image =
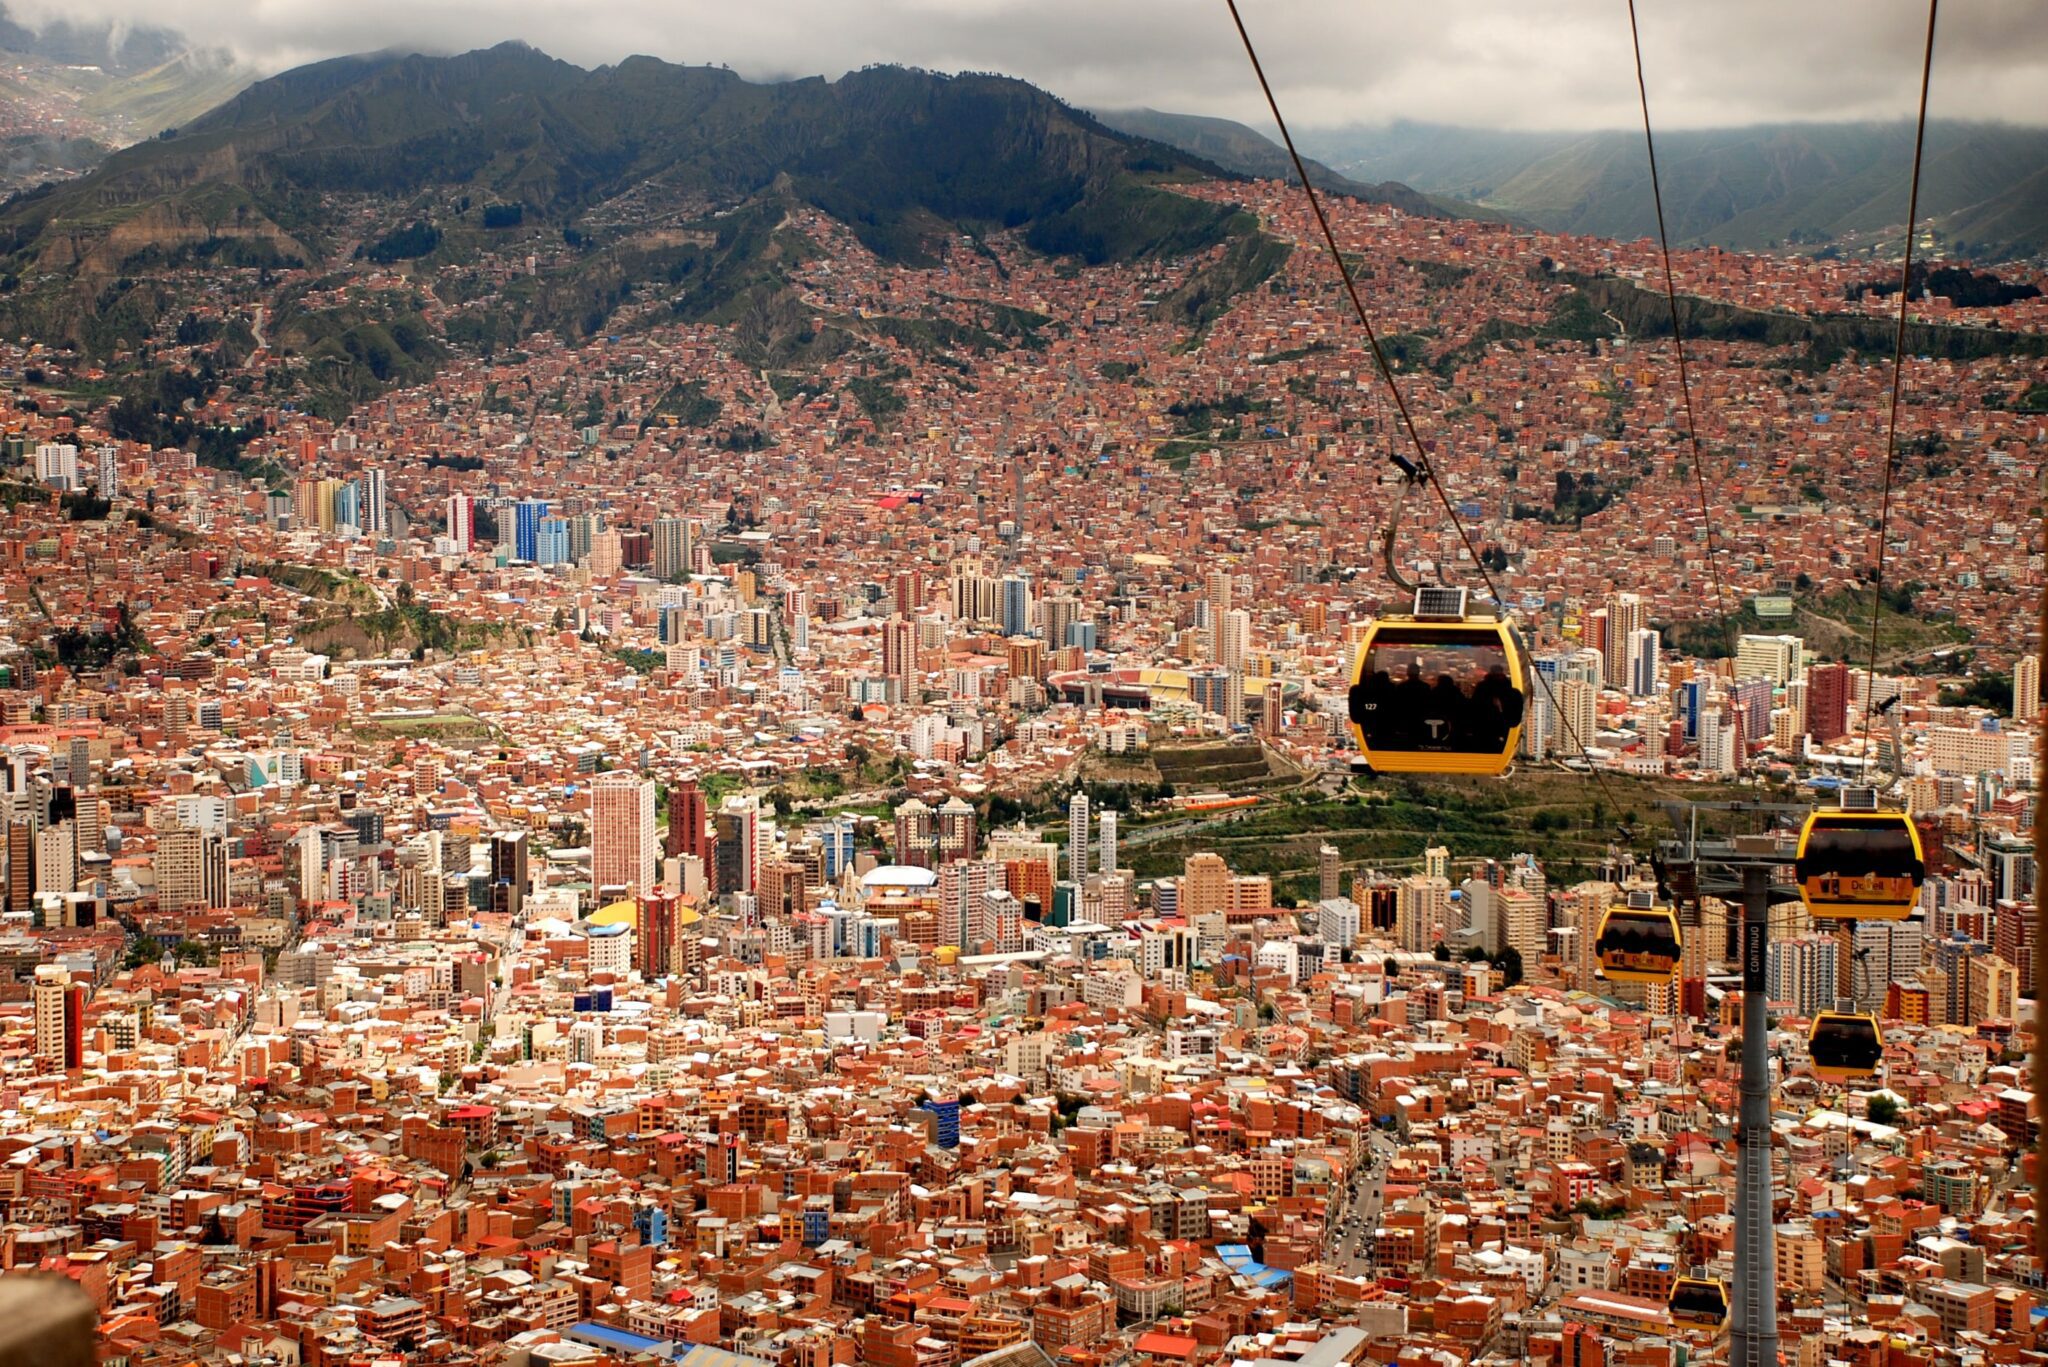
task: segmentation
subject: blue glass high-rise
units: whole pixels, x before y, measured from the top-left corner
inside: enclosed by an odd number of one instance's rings
[[[549,505],[545,499],[526,499],[517,503],[514,510],[515,516],[514,558],[532,563],[538,559],[538,541],[541,521],[547,516]]]

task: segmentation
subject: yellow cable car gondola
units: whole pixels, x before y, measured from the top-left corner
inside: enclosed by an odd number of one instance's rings
[[[1925,856],[1917,829],[1906,813],[1844,808],[1815,810],[1805,821],[1794,867],[1809,914],[1816,919],[1904,919],[1912,913],[1925,875]]]
[[[1835,1082],[1867,1081],[1875,1077],[1884,1052],[1882,1034],[1874,1015],[1842,1011],[1822,1011],[1817,1014],[1809,1031],[1808,1050],[1813,1073],[1822,1079]]]
[[[1366,765],[1379,772],[1497,775],[1509,768],[1519,743],[1528,689],[1527,663],[1511,623],[1503,617],[1470,614],[1462,588],[1426,587],[1416,590],[1414,614],[1379,617],[1368,626],[1355,661],[1348,706],[1354,734]]]
[[[1678,967],[1682,951],[1682,937],[1677,917],[1670,907],[1656,907],[1648,893],[1631,893],[1629,904],[1610,908],[1602,919],[1594,951],[1604,976],[1615,981],[1650,983],[1668,982]]]
[[[1671,1318],[1676,1322],[1697,1326],[1718,1328],[1726,1321],[1728,1314],[1728,1299],[1726,1286],[1717,1280],[1701,1277],[1679,1277],[1674,1284],[1667,1303]]]

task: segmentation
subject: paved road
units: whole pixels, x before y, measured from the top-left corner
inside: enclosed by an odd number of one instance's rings
[[[1348,1276],[1370,1273],[1373,1236],[1381,1218],[1387,1161],[1393,1147],[1376,1134],[1370,1137],[1368,1161],[1355,1172],[1326,1221],[1324,1260]]]

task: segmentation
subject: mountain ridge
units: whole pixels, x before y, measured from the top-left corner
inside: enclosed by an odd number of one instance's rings
[[[883,254],[912,252],[902,203],[880,203],[894,192],[939,215],[1017,226],[1062,216],[1090,188],[1228,176],[1221,168],[1158,144],[1118,135],[1023,82],[988,76],[941,77],[889,68],[761,86],[719,69],[678,66],[643,57],[586,71],[519,43],[450,57],[386,54],[329,59],[257,83],[174,133],[115,153],[90,178],[16,198],[0,210],[12,252],[50,225],[73,227],[126,216],[120,210],[207,186],[237,189],[288,235],[313,227],[316,214],[293,193],[348,191],[401,196],[454,187],[490,194],[544,216],[572,216],[606,195],[650,177],[674,180],[712,197],[755,195],[786,171],[806,198],[820,197]],[[1156,242],[1083,243],[1081,251],[1113,255],[1159,248],[1175,234],[1169,227]],[[1219,217],[1217,209],[1174,196],[1182,226]],[[879,191],[859,183],[854,171],[889,182]]]
[[[1299,177],[1284,147],[1245,124],[1217,117],[1174,113],[1143,107],[1113,110],[1095,109],[1089,111],[1109,128],[1173,146],[1238,174],[1299,184]],[[1422,216],[1497,219],[1505,215],[1459,200],[1423,193],[1395,179],[1372,183],[1359,182],[1312,158],[1303,158],[1317,190],[1385,204]]]
[[[1015,78],[873,66],[838,78],[755,84],[719,67],[685,67],[642,56],[587,70],[513,42],[445,58],[393,52],[328,59],[259,82],[175,130],[112,154],[88,176],[22,193],[0,207],[0,326],[75,342],[95,357],[126,350],[192,297],[179,267],[307,268],[273,310],[273,337],[301,353],[346,346],[373,357],[376,383],[401,382],[441,347],[417,306],[326,320],[294,301],[323,280],[330,291],[361,260],[399,273],[465,263],[519,240],[543,262],[533,279],[509,284],[488,314],[458,309],[447,318],[449,337],[489,350],[541,329],[588,337],[628,301],[658,292],[676,318],[742,323],[749,352],[765,357],[833,342],[789,288],[788,266],[816,251],[786,220],[805,205],[836,219],[885,261],[932,262],[946,241],[1011,231],[1032,250],[1085,263],[1191,257],[1215,248],[1185,309],[1189,326],[1202,327],[1231,295],[1268,279],[1288,253],[1237,205],[1175,192],[1175,187],[1237,178],[1211,161],[1119,131]]]
[[[1667,131],[1657,135],[1667,221],[1673,244],[1894,255],[1904,228],[1913,125],[1901,122],[1769,124],[1741,128]],[[1638,131],[1502,132],[1398,121],[1384,127],[1307,130],[1302,141],[1346,175],[1398,179],[1428,193],[1467,199],[1549,229],[1625,239],[1656,235],[1642,136]],[[2048,129],[1934,119],[1929,125],[1923,175],[1921,223],[1944,251],[1993,261],[2048,252]]]
[[[79,23],[59,19],[38,28],[18,22],[6,6],[0,3],[0,49],[63,64],[96,66],[113,73],[148,70],[174,58],[191,46],[180,34],[168,28],[147,24],[117,26],[110,21]]]

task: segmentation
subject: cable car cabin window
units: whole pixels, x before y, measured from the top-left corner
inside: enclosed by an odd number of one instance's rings
[[[1681,959],[1682,943],[1675,919],[1669,911],[1613,909],[1605,917],[1595,944],[1596,955],[1606,976],[1623,981],[1657,981],[1668,979]]]
[[[1727,1298],[1724,1290],[1718,1282],[1703,1279],[1681,1278],[1676,1282],[1667,1306],[1674,1319],[1690,1323],[1720,1324],[1727,1316]]]
[[[1843,910],[1865,908],[1864,916],[1882,911],[1894,917],[1907,915],[1924,878],[1924,864],[1906,818],[1854,819],[1820,813],[1810,819],[1795,870],[1814,915],[1840,914]]]
[[[1908,831],[1900,824],[1836,824],[1817,818],[1808,838],[1807,849],[1798,872],[1802,878],[1829,872],[1847,878],[1917,878],[1923,875],[1923,865]]]
[[[1361,728],[1366,750],[1473,754],[1500,753],[1523,716],[1525,697],[1516,683],[1511,660],[1496,629],[1381,627],[1373,636],[1351,697],[1351,719]]]
[[[1875,1074],[1882,1057],[1883,1049],[1882,1038],[1874,1021],[1868,1015],[1822,1014],[1813,1026],[1809,1041],[1809,1056],[1816,1069],[1826,1073],[1858,1076]]]

